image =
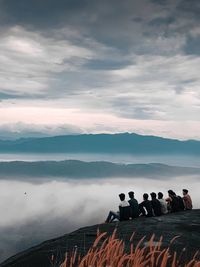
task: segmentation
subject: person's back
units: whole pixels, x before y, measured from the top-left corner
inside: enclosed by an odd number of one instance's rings
[[[183,211],[185,208],[184,202],[182,197],[178,195],[177,198],[178,198],[179,206],[179,211]]]
[[[143,196],[144,201],[139,204],[140,212],[141,212],[143,216],[150,217],[154,216],[153,215],[153,212],[152,205],[151,201],[148,200],[148,195],[146,192]],[[145,211],[146,209],[146,213]]]
[[[172,212],[176,212],[180,211],[179,200],[175,193],[171,190],[168,191],[169,197],[167,200],[168,201],[169,199],[170,205],[170,211]]]
[[[158,194],[158,199],[161,205],[161,211],[163,215],[167,214],[168,212],[167,203],[163,198],[163,194],[164,193],[160,192]]]
[[[126,200],[122,200],[119,205],[119,207],[123,207],[130,206],[130,205]]]
[[[152,217],[153,215],[153,211],[152,204],[150,200],[145,200],[144,202],[144,206],[147,212],[146,216],[148,217]]]
[[[152,206],[154,213],[155,216],[159,216],[162,215],[161,209],[161,205],[159,201],[156,197],[156,193],[152,192],[151,194],[152,200],[151,199]]]
[[[192,201],[192,200],[189,194],[188,195],[188,190],[187,189],[183,189],[183,200],[185,208],[185,210],[191,210],[193,208]]]
[[[130,205],[132,212],[132,218],[136,218],[139,217],[139,206],[138,202],[134,197],[134,191],[133,193],[132,191],[128,193],[130,198],[128,201],[128,202]]]

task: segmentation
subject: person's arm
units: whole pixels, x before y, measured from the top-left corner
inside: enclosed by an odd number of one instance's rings
[[[122,203],[120,202],[118,207],[118,211],[119,213],[122,206]]]
[[[183,196],[182,200],[183,198],[183,200],[187,200],[188,198],[186,194],[185,196]]]

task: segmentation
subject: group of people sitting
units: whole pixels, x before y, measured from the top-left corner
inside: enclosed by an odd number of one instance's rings
[[[125,200],[125,194],[123,193],[119,194],[120,201],[119,208],[118,212],[110,211],[107,218],[105,222],[107,223],[112,222],[116,219],[122,221],[136,218],[140,216],[151,217],[164,215],[168,213],[181,211],[186,210],[190,210],[193,208],[192,204],[192,200],[189,194],[187,189],[182,189],[183,197],[179,196],[172,190],[168,190],[168,196],[165,200],[163,197],[163,193],[161,192],[158,193],[158,199],[156,193],[154,192],[151,193],[151,200],[149,200],[149,196],[147,193],[143,194],[143,201],[139,204],[137,200],[136,200],[134,196],[134,192],[132,191],[128,193],[129,197],[128,201]]]

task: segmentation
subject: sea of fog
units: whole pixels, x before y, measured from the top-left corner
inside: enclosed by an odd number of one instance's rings
[[[188,177],[182,177],[156,178],[156,180],[148,178],[117,178],[107,179],[107,178],[83,180],[60,180],[56,178],[43,179],[37,178],[37,184],[30,176],[27,181],[21,180],[19,176],[12,180],[8,179],[0,180],[0,212],[1,216],[0,223],[0,262],[13,255],[18,252],[44,241],[67,233],[81,227],[104,222],[109,210],[116,210],[119,203],[118,194],[122,192],[126,193],[133,189],[139,202],[142,200],[142,194],[145,192],[149,193],[153,191],[157,192],[162,191],[166,198],[168,189],[172,189],[181,195],[182,188],[188,188],[192,196],[195,208],[200,208],[199,199],[199,193],[200,181],[199,177],[192,176]],[[199,158],[171,156],[142,156],[138,157],[131,155],[121,155],[73,154],[11,154],[4,155],[0,154],[0,161],[24,160],[28,161],[77,159],[87,161],[96,161],[103,160],[115,162],[132,163],[145,163],[156,162],[174,165],[185,166],[200,166]]]

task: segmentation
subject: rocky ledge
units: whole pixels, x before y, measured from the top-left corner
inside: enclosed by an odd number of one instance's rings
[[[58,266],[63,261],[66,252],[71,252],[76,247],[78,250],[79,254],[84,255],[90,247],[95,239],[98,228],[102,232],[107,232],[109,236],[117,227],[117,236],[125,241],[128,250],[129,247],[129,240],[134,231],[135,232],[134,241],[135,245],[144,236],[146,236],[143,246],[149,239],[154,232],[155,236],[155,240],[158,240],[163,235],[163,247],[167,247],[170,245],[170,241],[176,236],[178,237],[171,246],[172,249],[182,254],[183,261],[191,258],[200,247],[200,210],[193,210],[191,211],[186,211],[153,218],[140,218],[130,221],[120,222],[116,222],[109,224],[101,224],[82,228],[69,234],[44,242],[39,245],[29,249],[12,257],[0,264],[0,267],[47,267],[51,266],[51,258],[54,254],[55,264],[52,266]]]

